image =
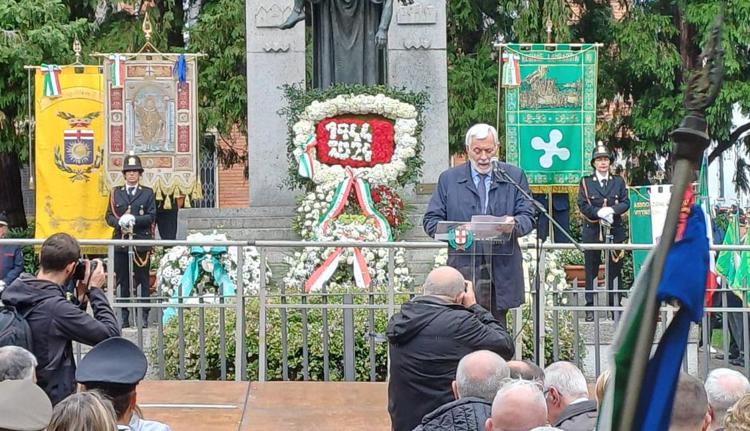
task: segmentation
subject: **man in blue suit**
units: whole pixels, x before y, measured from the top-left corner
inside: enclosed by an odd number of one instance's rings
[[[423,219],[423,228],[429,236],[434,237],[439,221],[469,222],[474,215],[509,216],[514,223],[512,243],[508,246],[493,246],[472,264],[471,253],[449,250],[448,265],[460,270],[465,277],[471,279],[474,273],[484,274],[474,278],[474,284],[479,298],[483,295],[478,291],[484,287],[485,293],[489,292],[489,304],[485,303],[498,321],[505,325],[508,310],[520,306],[524,301],[524,281],[522,263],[522,254],[516,238],[526,235],[533,229],[535,213],[533,204],[527,199],[506,179],[493,172],[491,158],[497,154],[499,144],[495,128],[486,124],[478,124],[471,127],[466,135],[465,144],[469,162],[444,171],[439,177],[438,184]],[[523,189],[530,193],[527,178],[521,169],[499,161],[499,166]]]

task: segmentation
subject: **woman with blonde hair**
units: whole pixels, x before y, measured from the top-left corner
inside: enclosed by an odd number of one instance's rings
[[[106,399],[96,391],[74,393],[66,398],[54,407],[52,418],[46,431],[115,431],[118,429],[116,423],[114,410],[110,401]]]
[[[608,369],[602,372],[599,376],[596,381],[595,388],[595,393],[597,405],[597,410],[601,409],[601,405],[604,398],[606,387],[609,381],[610,377],[610,370]]]
[[[734,405],[728,409],[724,422],[725,431],[750,431],[750,394],[746,394],[738,401]]]

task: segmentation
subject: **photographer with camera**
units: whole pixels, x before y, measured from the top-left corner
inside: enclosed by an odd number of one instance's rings
[[[108,338],[120,335],[118,323],[102,289],[106,281],[106,272],[101,260],[81,260],[80,247],[76,239],[65,233],[58,233],[49,237],[42,245],[40,255],[40,269],[36,276],[24,273],[2,292],[2,301],[5,305],[14,307],[25,320],[30,329],[33,344],[32,353],[36,356],[38,363],[36,371],[39,386],[46,392],[54,405],[75,391],[75,362],[72,345],[73,341],[93,346]],[[66,294],[63,287],[71,280],[76,280],[76,295],[80,305],[74,305],[71,294]],[[93,317],[85,311],[89,303],[93,311]]]

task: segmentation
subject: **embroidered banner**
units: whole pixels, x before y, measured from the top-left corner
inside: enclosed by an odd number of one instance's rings
[[[590,171],[588,156],[595,145],[597,70],[597,50],[595,45],[579,45],[575,46],[560,44],[553,46],[538,44],[508,44],[500,58],[512,58],[518,63],[513,72],[504,66],[503,72],[517,74],[520,84],[505,88],[506,157],[507,161],[522,168],[526,172],[531,189],[538,192],[565,191],[576,188],[581,177]],[[508,81],[504,75],[501,82]]]
[[[200,199],[202,194],[200,182],[197,176],[197,157],[198,145],[197,134],[196,65],[195,58],[186,59],[179,76],[175,76],[175,62],[157,54],[144,54],[126,58],[121,55],[107,56],[105,61],[106,81],[105,101],[106,119],[105,135],[108,143],[105,152],[108,187],[120,185],[124,182],[121,172],[124,157],[132,152],[140,156],[145,170],[142,179],[143,184],[153,188],[158,201],[164,200],[164,208],[171,208],[174,197],[186,195],[185,206],[189,207],[191,199]],[[111,67],[116,60],[119,67]]]
[[[72,67],[62,67],[57,73],[59,92],[54,98],[46,95],[44,70],[37,70],[35,78],[35,117],[36,123],[35,146],[36,164],[35,168],[36,184],[36,238],[45,238],[56,232],[66,232],[79,239],[101,239],[110,238],[112,229],[106,225],[104,217],[108,201],[103,185],[103,77],[96,66],[84,67],[83,73],[76,73]]]

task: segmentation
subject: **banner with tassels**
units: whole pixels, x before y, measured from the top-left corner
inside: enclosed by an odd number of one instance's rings
[[[597,99],[597,75],[598,53],[596,44],[503,44],[500,58],[501,84],[505,89],[506,161],[524,169],[533,192],[564,192],[576,190],[581,177],[590,171],[588,156],[595,145],[595,134]]]
[[[105,139],[108,144],[105,151],[107,184],[109,188],[122,185],[124,180],[121,171],[124,157],[131,152],[140,156],[144,168],[144,172],[141,182],[154,190],[157,201],[162,201],[164,209],[171,209],[178,199],[184,197],[184,207],[191,207],[191,201],[202,198],[202,188],[198,174],[198,133],[196,89],[197,85],[197,71],[196,58],[191,56],[164,54],[112,54],[105,56],[106,89],[105,94]]]
[[[103,77],[97,66],[85,66],[82,71],[72,67],[42,66],[35,74],[35,96],[34,101],[36,126],[35,141],[36,211],[35,218],[36,228],[35,232],[36,238],[46,238],[56,232],[66,232],[79,239],[100,239],[111,237],[111,228],[106,225],[104,217],[108,203],[107,194],[104,189],[103,162]],[[59,89],[57,97],[48,97],[48,89],[50,85]],[[54,75],[56,83],[48,83],[49,75]],[[102,249],[86,251],[106,251]]]

